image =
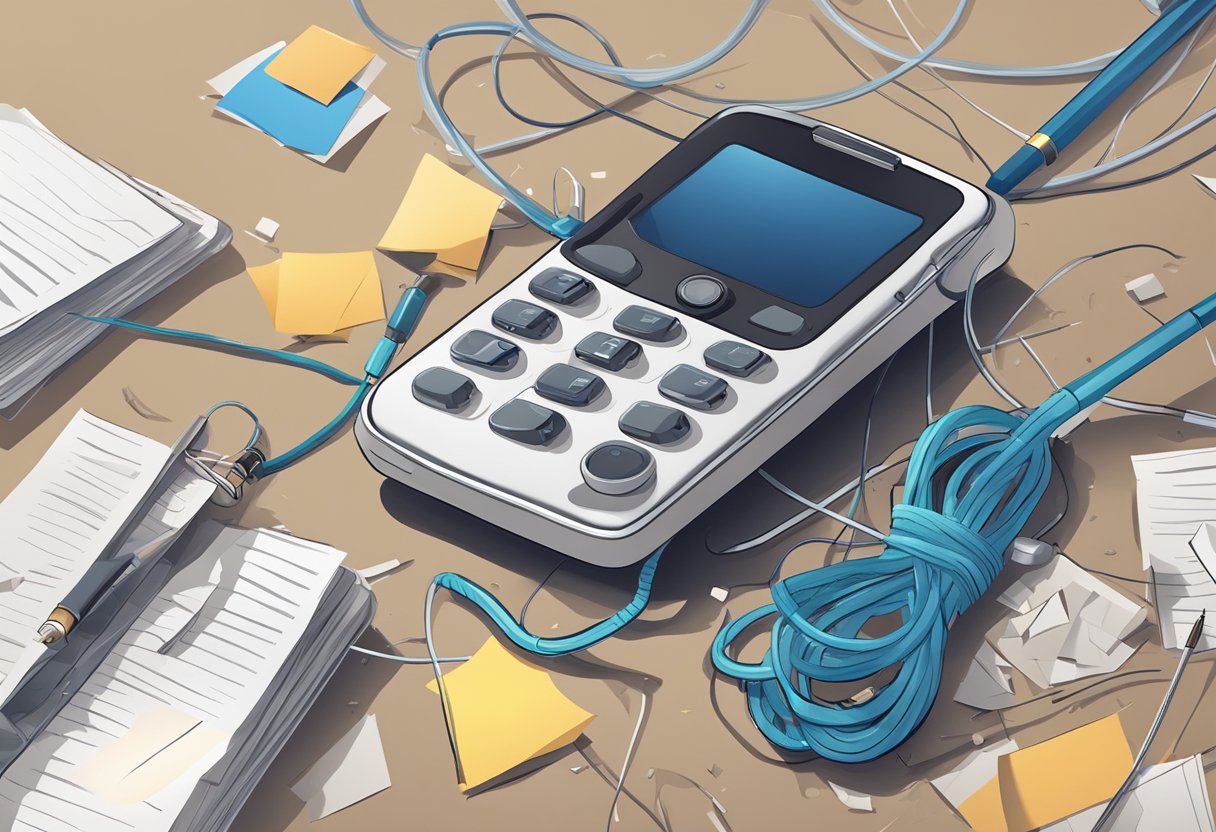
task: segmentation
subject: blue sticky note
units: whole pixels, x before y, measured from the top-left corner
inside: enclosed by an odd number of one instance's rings
[[[253,124],[287,146],[309,153],[321,155],[328,153],[353,114],[365,91],[352,82],[348,83],[327,106],[269,76],[264,70],[278,53],[276,52],[243,78],[218,102],[217,107]]]

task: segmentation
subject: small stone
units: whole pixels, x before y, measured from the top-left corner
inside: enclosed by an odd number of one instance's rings
[[[971,739],[974,746],[978,747],[984,744],[984,738],[981,734],[977,732],[972,735]]]

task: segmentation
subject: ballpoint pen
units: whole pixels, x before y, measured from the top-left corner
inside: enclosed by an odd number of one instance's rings
[[[124,551],[123,547],[161,494],[175,470],[175,464],[200,436],[208,423],[205,417],[199,417],[190,424],[173,445],[167,458],[145,494],[110,538],[96,560],[66,596],[52,611],[34,636],[34,641],[47,645],[54,644],[67,636],[116,582],[120,579],[128,567],[141,561],[143,555],[169,535],[162,535],[139,549]]]
[[[1176,0],[1161,3],[1162,13],[1153,24],[1113,60],[1017,150],[988,180],[987,187],[998,194],[1005,195],[1041,166],[1050,166],[1061,152],[1115,100],[1169,49],[1216,9],[1216,0]]]
[[[1110,800],[1090,832],[1100,832],[1117,811],[1119,805],[1135,782],[1148,751],[1163,721],[1166,712],[1174,696],[1184,670],[1203,633],[1206,611],[1205,609],[1194,623],[1186,641],[1176,669],[1156,716],[1140,749],[1133,762],[1130,773]]]

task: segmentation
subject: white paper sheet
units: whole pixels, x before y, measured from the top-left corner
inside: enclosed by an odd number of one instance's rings
[[[1057,555],[1052,561],[1025,574],[997,599],[1017,614],[989,632],[989,639],[1009,662],[1042,689],[1081,678],[1114,672],[1135,652],[1122,640],[1143,623],[1148,613],[1142,606],[1121,594],[1062,555]]]
[[[53,136],[29,112],[0,104],[0,335],[8,331],[144,251],[181,225],[171,214]]]
[[[132,730],[142,713],[164,707],[197,718],[206,730],[232,736],[249,716],[305,630],[344,555],[327,546],[265,530],[241,530],[210,523],[200,531],[200,539],[215,538],[201,553],[185,553],[186,566],[172,576],[157,598],[161,607],[195,588],[216,585],[168,654],[159,651],[165,640],[155,630],[161,614],[149,608],[119,642],[103,664],[0,779],[0,827],[29,832],[167,832],[201,776],[224,756],[227,741],[215,746],[171,784],[147,800],[133,804],[114,804],[77,785],[77,773],[90,759]]]
[[[987,642],[982,642],[954,696],[955,701],[984,710],[995,710],[1011,706],[1016,700],[1006,668],[1011,664],[998,654]]]
[[[291,787],[294,794],[306,803],[305,810],[312,822],[346,808],[390,787],[391,782],[377,721],[375,715],[368,715],[354,726]]]
[[[845,787],[828,781],[828,784],[842,804],[854,811],[873,812],[872,798],[869,794]]]
[[[1216,832],[1201,757],[1197,756],[1153,766],[1142,772],[1132,790],[1122,801],[1117,811],[1104,828],[1105,832]],[[1107,804],[1103,803],[1043,828],[1040,832],[1090,832]]]
[[[169,456],[169,447],[79,410],[34,468],[0,505],[0,536],[6,543],[0,551],[0,569],[24,577],[18,588],[0,594],[0,703],[6,700],[47,648],[32,641],[39,626],[82,576],[145,495]],[[178,473],[126,543],[132,550],[156,540],[167,544],[169,538],[199,511],[213,492],[215,486],[181,461]]]
[[[1018,750],[1018,745],[1014,740],[1006,739],[970,753],[955,769],[930,781],[932,786],[956,809],[998,774],[998,758]]]
[[[1216,521],[1216,447],[1131,457],[1137,480],[1136,500],[1140,542],[1144,568],[1151,571],[1154,600],[1164,647],[1171,649],[1181,649],[1194,622],[1203,609],[1216,609],[1216,583],[1189,544],[1205,522]],[[1216,615],[1208,620],[1197,650],[1216,648]]]

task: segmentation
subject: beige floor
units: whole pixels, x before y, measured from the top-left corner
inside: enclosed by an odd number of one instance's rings
[[[710,672],[706,649],[725,612],[708,590],[764,580],[783,545],[732,558],[710,554],[791,510],[755,477],[728,497],[739,520],[727,528],[712,511],[678,537],[657,578],[658,603],[644,621],[585,655],[546,663],[568,695],[598,714],[579,752],[521,781],[469,799],[458,792],[437,701],[422,688],[429,672],[351,658],[344,666],[248,804],[235,830],[590,830],[605,827],[613,782],[644,696],[649,710],[614,829],[653,829],[660,796],[674,830],[709,829],[708,802],[692,781],[719,797],[733,830],[952,830],[965,826],[923,780],[951,766],[974,742],[1009,732],[1025,745],[1118,710],[1138,744],[1175,661],[1150,627],[1128,668],[1153,670],[1053,704],[1049,697],[996,714],[978,714],[949,700],[969,655],[999,613],[989,594],[953,628],[941,702],[900,756],[852,767],[779,755],[748,722],[742,693]],[[28,107],[65,140],[218,214],[235,229],[234,245],[142,311],[140,319],[281,346],[243,269],[276,256],[242,232],[266,215],[283,223],[278,242],[285,250],[344,251],[374,246],[423,151],[444,155],[421,110],[411,62],[393,55],[374,90],[395,109],[358,147],[324,168],[214,115],[202,81],[243,57],[314,22],[371,43],[343,0],[177,3],[113,1],[102,3],[7,3],[0,41],[0,101]],[[1072,378],[1156,325],[1121,289],[1126,279],[1155,270],[1169,293],[1150,307],[1159,318],[1179,311],[1216,287],[1216,203],[1189,175],[1216,172],[1216,156],[1162,182],[1105,194],[1018,205],[1018,245],[1009,265],[977,297],[980,337],[992,333],[1032,288],[1072,257],[1128,242],[1156,243],[1181,257],[1142,248],[1084,267],[1049,291],[1017,324],[1023,333],[1064,321],[1080,324],[1033,342],[1058,379]],[[380,608],[368,645],[421,634],[423,590],[434,572],[451,569],[473,576],[517,608],[560,557],[380,479],[346,436],[261,486],[231,518],[248,525],[277,523],[349,551],[352,567],[412,557],[412,567],[376,585]],[[248,360],[114,333],[70,366],[12,423],[0,424],[0,493],[7,493],[80,406],[166,441],[190,418],[220,398],[239,398],[258,410],[282,450],[330,417],[348,391],[318,377]],[[1140,578],[1130,454],[1213,444],[1211,433],[1174,420],[1102,411],[1076,434],[1065,463],[1073,507],[1054,537],[1082,565]],[[1136,0],[979,0],[944,51],[953,56],[1028,64],[1073,59],[1126,45],[1151,19]],[[837,46],[873,73],[886,67],[852,43],[826,40],[810,1],[775,0],[745,43],[690,88],[736,97],[787,97],[837,89],[859,80]],[[514,183],[547,197],[554,169],[565,164],[584,181],[594,211],[668,149],[667,141],[611,118],[497,158]],[[527,5],[579,14],[600,26],[630,64],[677,62],[715,43],[740,12],[743,2],[568,2]],[[311,826],[286,785],[368,711],[379,716],[394,785],[390,790]],[[986,174],[952,137],[942,115],[905,91],[889,89],[920,118],[876,95],[817,114],[979,182]],[[855,475],[869,381],[772,460],[771,468],[793,485],[819,496]],[[532,605],[527,622],[542,633],[569,631],[614,609],[628,596],[635,572],[602,572],[567,560]],[[442,48],[434,61],[441,80],[456,73],[447,100],[458,122],[484,143],[519,131],[495,103],[485,60],[495,43],[480,39]],[[441,291],[410,348],[436,334],[531,262],[549,244],[540,232],[521,230],[496,234],[480,280]],[[871,460],[896,452],[924,426],[925,338],[919,337],[897,359],[876,412]],[[1216,370],[1202,339],[1195,339],[1124,386],[1125,396],[1216,410]],[[1075,81],[989,84],[957,79],[958,88],[1010,123],[1031,132],[1078,87]],[[1163,753],[1190,754],[1216,746],[1212,709],[1216,698],[1200,699],[1216,671],[1206,656],[1189,673],[1164,732]],[[939,326],[932,401],[938,414],[954,404],[996,401],[964,356],[957,313]],[[490,0],[436,3],[369,1],[390,30],[419,40],[445,23],[497,16]],[[1138,111],[1119,147],[1131,148],[1171,121],[1216,56],[1208,37],[1163,93]],[[991,164],[999,163],[1018,143],[921,72],[907,82],[950,113]],[[510,97],[538,117],[568,117],[579,109],[534,63],[517,59],[503,72]],[[437,617],[438,648],[447,653],[474,650],[488,635],[483,621],[450,602]],[[1038,400],[1050,389],[1025,352],[1007,347],[998,358],[997,374],[1024,399]],[[368,325],[347,344],[314,346],[308,353],[356,371],[379,330]],[[926,43],[953,8],[948,0],[913,0],[915,33]],[[1144,174],[1210,146],[1212,133],[1202,131],[1133,170]],[[874,814],[850,813],[831,795],[827,779],[876,794]],[[682,134],[697,121],[654,104],[633,102],[635,114]],[[889,34],[895,26],[884,3],[868,0],[840,5]],[[1093,159],[1116,119],[1109,115],[1061,163]],[[872,522],[882,525],[892,480],[880,478],[869,490]],[[387,296],[412,274],[378,254]],[[765,600],[763,590],[739,590],[725,606],[736,615]],[[124,386],[171,423],[142,420],[123,400]],[[822,549],[807,549],[792,564],[806,569],[824,561]],[[591,54],[589,39],[570,32],[568,43]],[[221,428],[221,440],[237,441],[236,422]],[[1126,580],[1117,586],[1142,596],[1142,585]],[[1038,693],[1018,679],[1023,700]]]

